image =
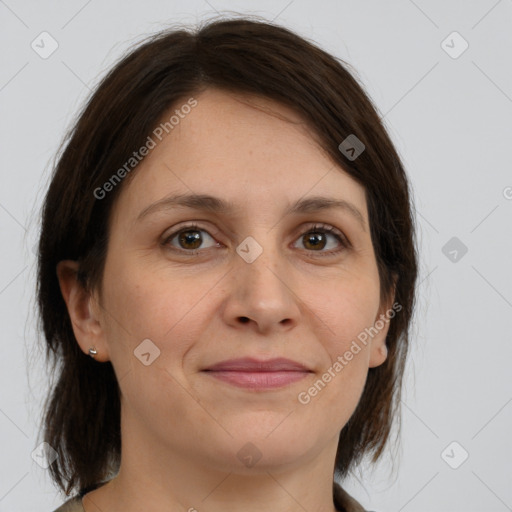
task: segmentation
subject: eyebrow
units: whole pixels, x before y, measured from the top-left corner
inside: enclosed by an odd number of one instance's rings
[[[149,205],[141,211],[137,218],[137,223],[149,215],[158,211],[163,211],[178,207],[183,207],[225,215],[233,214],[241,208],[229,201],[213,196],[205,194],[190,194],[177,194],[169,196]],[[320,196],[311,196],[296,201],[286,209],[285,215],[311,213],[335,209],[340,209],[345,211],[352,215],[359,223],[364,231],[366,231],[364,217],[355,205],[345,200],[335,198]]]

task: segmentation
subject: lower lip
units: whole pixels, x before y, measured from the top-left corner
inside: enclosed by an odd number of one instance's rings
[[[260,371],[256,372],[236,371],[207,371],[211,376],[228,383],[239,387],[253,389],[272,389],[282,387],[301,380],[311,373],[310,372],[292,371],[280,371],[266,372]]]

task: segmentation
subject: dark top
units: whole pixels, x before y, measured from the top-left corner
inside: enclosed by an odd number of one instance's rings
[[[333,493],[334,505],[339,512],[368,512],[338,484],[334,482],[333,487]],[[82,503],[82,496],[108,482],[103,482],[82,490],[78,495],[69,499],[57,509],[53,512],[85,512]]]

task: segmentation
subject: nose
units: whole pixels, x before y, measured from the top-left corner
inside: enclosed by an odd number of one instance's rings
[[[236,255],[234,264],[236,268],[230,274],[230,282],[224,310],[225,320],[228,324],[238,328],[242,326],[246,329],[251,329],[263,335],[268,335],[275,331],[282,332],[291,329],[297,324],[301,314],[298,296],[298,290],[294,290],[294,285],[291,272],[284,258],[279,254],[277,249],[264,249],[254,260],[244,257],[243,251]]]

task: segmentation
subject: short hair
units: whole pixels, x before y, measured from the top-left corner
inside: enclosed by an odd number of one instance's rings
[[[283,26],[251,17],[210,20],[193,29],[181,26],[164,29],[138,43],[106,74],[86,103],[70,131],[66,134],[55,160],[52,178],[43,203],[37,265],[37,299],[40,327],[44,333],[45,354],[55,377],[43,407],[44,438],[60,455],[50,467],[51,478],[68,495],[73,488],[82,492],[118,471],[121,453],[119,388],[111,362],[99,364],[81,350],[75,338],[65,301],[61,294],[55,267],[60,260],[71,259],[80,262],[77,277],[86,290],[101,290],[111,211],[120,192],[137,171],[136,167],[104,197],[97,199],[97,191],[146,140],[162,117],[177,102],[210,87],[233,93],[246,93],[271,99],[294,110],[305,120],[330,158],[365,189],[371,237],[379,273],[381,301],[394,295],[402,310],[390,320],[386,341],[388,356],[382,365],[369,369],[363,393],[351,418],[340,432],[335,464],[335,476],[342,478],[368,454],[375,463],[383,452],[395,421],[399,422],[400,396],[409,340],[417,274],[417,255],[410,186],[400,159],[370,98],[349,70],[349,65]],[[364,151],[356,158],[349,158],[339,147],[351,135],[364,144]]]

